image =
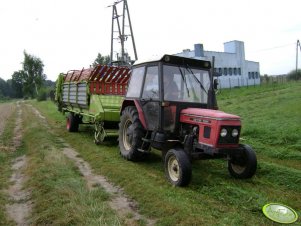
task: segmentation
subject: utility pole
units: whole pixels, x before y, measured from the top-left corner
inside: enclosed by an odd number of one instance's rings
[[[298,76],[298,46],[300,49],[301,52],[301,47],[300,42],[301,41],[297,40],[296,47],[296,82],[298,78],[297,74]]]
[[[111,42],[111,51],[110,58],[111,64],[117,63],[119,65],[131,65],[132,63],[138,59],[136,49],[135,43],[132,26],[131,23],[130,15],[128,7],[127,0],[118,0],[120,1],[115,1],[113,5],[111,6],[112,8],[112,21]],[[125,47],[125,43],[128,39],[128,37],[130,37],[132,41],[132,46],[135,58],[135,60],[131,60],[127,51],[126,53]],[[115,48],[114,44],[114,40],[117,40],[120,44],[120,55],[116,50],[117,54],[117,59],[115,58],[114,60],[114,50]],[[118,14],[118,11],[117,6],[119,3],[123,3],[122,10],[122,15]],[[129,33],[126,34],[125,28],[129,28]],[[114,25],[117,24],[117,29],[116,31]],[[119,17],[122,17],[120,23]],[[115,34],[116,33],[118,34],[117,38]]]

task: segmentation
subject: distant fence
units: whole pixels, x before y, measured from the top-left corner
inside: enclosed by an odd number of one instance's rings
[[[231,78],[218,78],[218,79],[219,89],[228,89],[240,87],[253,86],[260,85],[260,80],[259,78],[255,79],[250,79],[242,77],[238,77],[234,78],[233,77]]]
[[[286,75],[282,75],[284,76],[280,76],[272,77],[274,76],[266,77],[261,77],[261,84],[264,85],[264,84],[269,85],[269,84],[271,85],[276,83],[279,84],[283,84],[289,82],[290,80],[289,81]]]
[[[242,77],[238,78],[221,78],[223,79],[217,78],[218,82],[218,87],[220,90],[223,89],[229,89],[243,87],[248,87],[266,85],[283,84],[289,82],[290,81],[286,78],[288,77],[284,75],[282,76],[278,76],[272,77],[274,76],[265,77],[261,77],[257,79],[250,79]]]

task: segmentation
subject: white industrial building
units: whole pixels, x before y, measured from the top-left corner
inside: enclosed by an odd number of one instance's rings
[[[218,79],[220,88],[230,88],[243,86],[260,85],[260,76],[259,63],[257,62],[245,60],[244,42],[234,40],[236,41],[232,41],[224,43],[224,52],[208,51],[204,51],[203,44],[194,44],[194,50],[187,49],[182,52],[174,55],[186,57],[199,59],[212,61],[212,57],[215,56],[215,71],[222,75],[218,77]]]

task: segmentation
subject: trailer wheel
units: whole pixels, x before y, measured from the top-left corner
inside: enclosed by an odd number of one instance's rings
[[[167,178],[170,182],[172,184],[175,186],[185,186],[189,184],[191,180],[192,170],[188,155],[185,153],[183,149],[178,148],[176,149],[170,149],[165,156],[165,160],[164,164],[165,168],[165,173]]]
[[[243,179],[250,178],[255,174],[257,167],[257,160],[255,152],[250,146],[241,144],[241,146],[243,149],[242,155],[238,156],[232,156],[228,162],[228,170],[231,176],[235,178]]]
[[[143,159],[146,155],[146,153],[144,153],[138,150],[138,149],[142,148],[142,144],[143,144],[142,138],[145,136],[145,132],[139,119],[138,113],[135,107],[131,106],[125,108],[120,119],[119,130],[119,143],[120,153],[122,157],[128,160],[133,161],[138,161]],[[148,150],[149,144],[148,147],[143,147]]]
[[[78,116],[73,113],[69,113],[69,114],[66,120],[66,125],[67,131],[72,132],[77,132],[79,127],[79,122],[80,120]]]

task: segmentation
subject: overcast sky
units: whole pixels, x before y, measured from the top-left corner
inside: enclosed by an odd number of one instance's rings
[[[295,69],[296,61],[296,41],[301,38],[301,16],[300,12],[301,4],[300,0],[209,0],[128,0],[129,7],[139,60],[168,53],[172,54],[180,52],[184,49],[193,49],[194,43],[203,43],[206,51],[223,51],[223,43],[233,40],[244,41],[246,59],[259,62],[261,74],[283,74]],[[12,73],[22,69],[23,51],[36,56],[42,60],[45,66],[44,71],[48,78],[54,81],[59,73],[74,69],[80,69],[88,67],[94,61],[98,52],[104,55],[110,55],[111,23],[112,8],[106,7],[114,2],[114,0],[0,0],[0,26],[1,30],[0,43],[0,77],[6,80],[11,78]],[[298,64],[301,68],[301,59]]]

